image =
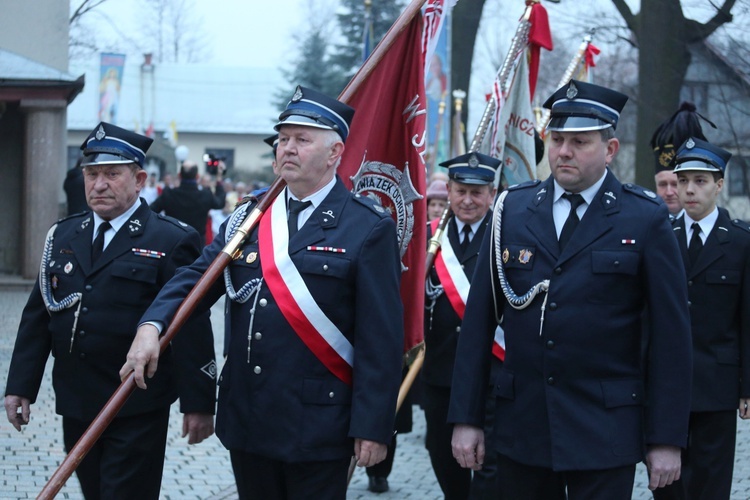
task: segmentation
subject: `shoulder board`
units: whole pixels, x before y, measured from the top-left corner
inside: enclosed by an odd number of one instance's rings
[[[57,222],[58,224],[65,221],[89,215],[92,212],[88,211],[82,211],[84,212],[80,212],[73,214],[71,214],[58,220]]]
[[[358,193],[351,195],[355,201],[371,210],[373,212],[382,217],[387,217],[388,215],[387,211],[382,206],[378,201],[366,196],[365,196]]]
[[[267,192],[269,188],[265,187],[254,191],[245,196],[238,202],[234,208],[235,209],[243,205],[250,203],[256,203],[263,199]]]
[[[642,198],[646,199],[656,204],[660,204],[661,200],[656,193],[641,186],[630,183],[624,183],[623,186],[624,191],[630,193],[637,195]]]
[[[173,217],[169,216],[159,213],[160,214],[155,214],[158,218],[174,225],[185,231],[189,231],[193,229],[192,227],[185,223]]]
[[[534,179],[536,180],[532,180],[510,186],[506,189],[509,191],[522,189],[529,188],[535,186],[536,186],[542,182],[538,179]]]
[[[750,232],[750,225],[746,222],[740,219],[733,219],[732,222],[733,226],[735,226],[747,232]]]

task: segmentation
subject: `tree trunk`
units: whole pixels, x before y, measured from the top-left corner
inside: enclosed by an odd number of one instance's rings
[[[639,47],[639,67],[637,107],[636,152],[636,183],[650,188],[654,187],[654,159],[649,143],[657,126],[676,111],[680,102],[680,94],[690,61],[690,54],[688,50],[689,35],[686,31],[687,22],[684,17],[678,0],[642,0],[640,12],[637,16],[636,35]]]

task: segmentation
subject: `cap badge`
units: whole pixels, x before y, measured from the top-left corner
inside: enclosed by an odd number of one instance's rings
[[[298,85],[293,96],[292,97],[291,102],[294,103],[299,102],[303,97],[302,89]]]
[[[479,162],[478,157],[474,154],[472,154],[468,161],[468,163],[469,167],[473,168],[477,168],[479,166]]]
[[[102,125],[100,125],[95,134],[95,136],[96,140],[100,141],[106,136],[106,132],[104,130]]]
[[[574,83],[572,82],[571,82],[566,92],[566,97],[569,99],[574,99],[578,94],[578,90]]]
[[[692,138],[689,138],[685,145],[686,148],[690,149],[694,148],[696,144],[695,143]]]

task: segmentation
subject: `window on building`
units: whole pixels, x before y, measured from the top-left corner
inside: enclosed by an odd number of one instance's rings
[[[204,154],[211,155],[215,158],[223,160],[225,164],[228,171],[233,170],[234,166],[234,149],[222,148],[206,148]]]
[[[739,156],[733,156],[730,161],[725,182],[728,184],[729,196],[745,196],[750,194],[750,158]]]

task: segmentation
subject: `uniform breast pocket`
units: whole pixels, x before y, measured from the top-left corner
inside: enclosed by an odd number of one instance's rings
[[[714,285],[738,285],[741,280],[741,273],[737,270],[724,270],[712,269],[707,271],[706,272],[706,283]]]
[[[301,273],[336,279],[345,279],[349,276],[350,263],[349,259],[338,257],[331,255],[321,255],[305,254],[303,257],[299,267]]]
[[[150,301],[156,293],[156,287],[159,270],[157,266],[134,261],[114,261],[110,268],[110,274],[116,287],[116,293],[113,295],[115,304],[128,306],[139,305],[146,301]]]
[[[639,267],[639,255],[637,252],[619,251],[606,251],[592,251],[592,272],[595,274],[614,274],[637,275]]]
[[[502,260],[506,269],[531,270],[533,267],[536,255],[536,246],[532,245],[514,244],[502,244]]]

